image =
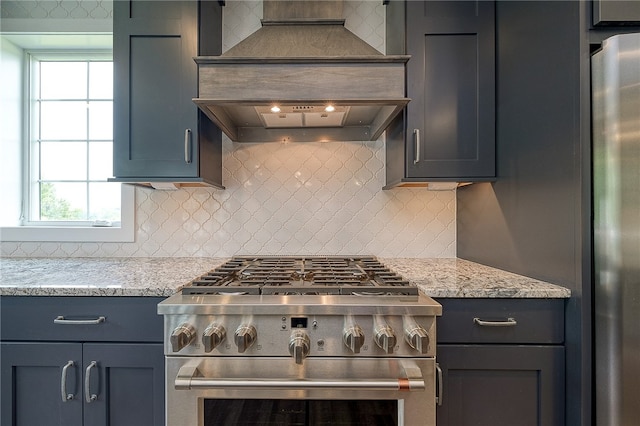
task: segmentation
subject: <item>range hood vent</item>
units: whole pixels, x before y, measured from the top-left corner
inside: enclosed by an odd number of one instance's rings
[[[342,17],[342,0],[307,0],[297,1],[263,0],[263,27],[220,56],[201,56],[195,58],[199,71],[199,95],[193,101],[234,142],[249,142],[368,141],[377,139],[393,119],[409,101],[405,96],[405,66],[410,57],[405,55],[384,55],[346,29]]]

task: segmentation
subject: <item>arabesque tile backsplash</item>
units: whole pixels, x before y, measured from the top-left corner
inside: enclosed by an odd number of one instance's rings
[[[190,188],[171,191],[136,188],[136,226],[135,243],[74,243],[2,242],[2,256],[61,257],[106,257],[113,256],[160,257],[172,256],[225,257],[237,254],[285,255],[298,254],[370,254],[382,257],[456,257],[455,191],[429,191],[419,188],[402,188],[384,191],[384,137],[372,142],[292,143],[239,144],[225,138],[223,144],[223,180],[226,190],[207,188]],[[380,50],[384,52],[384,7],[380,1],[345,1],[346,27]],[[227,1],[224,12],[224,48],[228,49],[259,26],[262,2]]]

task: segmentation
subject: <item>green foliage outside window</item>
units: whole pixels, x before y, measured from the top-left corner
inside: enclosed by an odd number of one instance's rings
[[[40,196],[41,202],[41,220],[84,220],[84,214],[82,210],[78,208],[72,208],[67,200],[57,197],[54,185],[50,183],[42,183]]]

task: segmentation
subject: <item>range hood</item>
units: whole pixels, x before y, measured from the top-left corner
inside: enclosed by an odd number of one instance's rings
[[[234,142],[250,142],[369,141],[377,139],[393,119],[409,101],[405,96],[405,67],[410,55],[384,55],[346,29],[342,18],[343,0],[304,0],[300,1],[264,0],[262,27],[220,56],[200,56],[195,58],[199,71],[199,92],[194,101],[205,114]]]

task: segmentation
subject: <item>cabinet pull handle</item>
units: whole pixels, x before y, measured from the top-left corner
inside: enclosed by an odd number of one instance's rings
[[[508,327],[517,325],[517,321],[513,318],[508,318],[505,320],[483,320],[477,317],[473,319],[474,323],[481,326],[496,327]]]
[[[188,165],[192,162],[191,153],[191,129],[186,128],[188,129],[185,129],[184,150],[184,155],[185,161]]]
[[[96,394],[92,394],[90,391],[90,380],[91,372],[92,368],[93,368],[97,366],[97,362],[95,361],[91,361],[91,362],[86,369],[85,376],[85,398],[87,403],[90,403],[94,401],[98,398]]]
[[[438,406],[442,406],[443,402],[443,373],[438,363],[436,363],[436,367],[437,377],[436,379],[437,383],[437,389],[436,402]]]
[[[418,129],[414,129],[413,132],[414,136],[415,152],[414,159],[413,163],[416,164],[420,161],[420,130]]]
[[[58,316],[53,320],[54,324],[73,325],[96,325],[105,322],[106,318],[107,317],[101,316],[95,319],[87,320],[73,320],[67,319],[63,316]]]
[[[67,393],[66,387],[67,379],[67,375],[68,369],[74,365],[74,361],[69,360],[62,370],[61,381],[61,394],[62,402],[66,402],[70,400],[74,399],[74,395],[71,393]]]

